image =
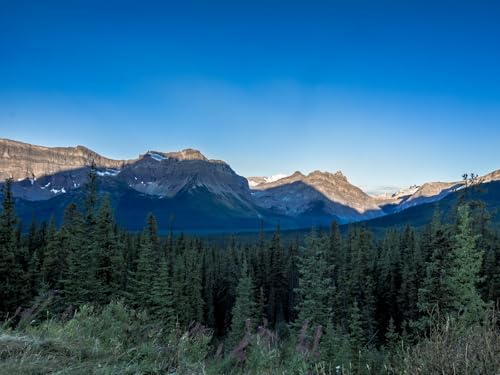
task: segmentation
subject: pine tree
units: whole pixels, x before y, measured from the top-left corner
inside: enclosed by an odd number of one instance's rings
[[[151,287],[151,305],[150,309],[154,318],[161,320],[167,329],[175,327],[175,312],[173,302],[173,298],[168,271],[169,269],[166,258],[162,257],[159,264],[157,272],[155,273]]]
[[[281,241],[281,235],[279,226],[278,226],[269,244],[268,255],[268,263],[267,268],[268,274],[268,286],[269,288],[267,302],[267,317],[271,326],[276,326],[276,324],[283,321],[288,300],[287,289],[288,282],[287,278],[284,251]]]
[[[461,205],[458,209],[458,220],[456,229],[456,233],[453,238],[452,265],[448,278],[449,288],[452,298],[452,302],[454,309],[460,313],[465,323],[470,324],[481,321],[484,316],[485,308],[485,304],[482,300],[479,292],[477,286],[480,281],[480,274],[484,251],[476,248],[476,243],[479,236],[474,234],[472,230],[472,225],[469,206],[465,205]]]
[[[147,218],[147,222],[146,235],[147,235],[152,247],[153,252],[157,261],[158,262],[159,262],[161,254],[160,245],[160,240],[158,235],[158,231],[157,222],[155,216],[151,213],[150,213]]]
[[[326,250],[327,242],[325,238],[319,238],[314,231],[307,239],[307,243],[306,247],[301,255],[299,266],[300,277],[297,292],[299,301],[297,325],[301,326],[306,320],[311,328],[319,325],[326,327],[332,317],[331,304],[333,292],[332,284],[329,277],[330,270],[326,261]]]
[[[16,239],[16,218],[14,208],[14,203],[11,190],[12,180],[8,179],[4,182],[3,195],[2,211],[0,215],[0,316],[13,311],[23,303],[29,293],[29,286],[25,281],[25,276],[23,272],[19,257],[18,241]]]
[[[119,289],[122,282],[124,262],[123,253],[115,231],[115,224],[109,200],[106,196],[103,200],[97,214],[95,239],[96,241],[96,276],[99,287],[97,299],[98,303],[106,304],[119,295]]]
[[[146,232],[141,238],[137,263],[137,268],[133,274],[130,281],[130,288],[128,295],[130,302],[132,305],[141,309],[146,309],[150,308],[152,304],[151,289],[156,273],[156,261],[151,242]]]
[[[62,247],[57,234],[54,217],[52,217],[49,224],[46,236],[47,241],[42,260],[43,260],[40,271],[41,273],[41,280],[49,289],[60,288],[62,279],[63,277],[65,262],[61,253]]]
[[[232,316],[230,332],[227,340],[229,348],[234,348],[237,344],[245,335],[250,330],[254,330],[257,312],[254,293],[254,287],[253,282],[249,274],[247,262],[245,260],[242,267],[240,280],[236,289],[236,298],[234,306],[232,310]]]
[[[354,300],[350,313],[349,318],[349,339],[351,351],[351,356],[353,359],[353,372],[357,374],[361,367],[361,361],[362,351],[363,347],[366,342],[366,336],[363,328],[361,311],[360,311],[357,300]]]
[[[492,301],[494,305],[495,305],[500,303],[500,238],[498,233],[496,234],[492,234],[490,239],[488,248],[484,255],[483,270],[483,294],[487,301]]]
[[[202,264],[201,259],[202,250],[200,241],[190,242],[190,246],[185,255],[185,262],[186,266],[185,271],[185,286],[186,284],[187,309],[182,313],[186,313],[186,316],[190,323],[195,322],[203,322],[204,301],[202,295],[202,272],[201,268]]]
[[[203,291],[203,299],[205,303],[204,308],[204,320],[207,326],[211,327],[215,327],[216,323],[215,312],[215,288],[216,282],[215,259],[214,249],[212,248],[207,250],[203,254],[202,279]]]
[[[422,286],[418,291],[418,308],[421,315],[419,325],[422,330],[428,328],[431,322],[430,318],[437,312],[449,312],[452,301],[451,292],[448,281],[450,272],[450,262],[449,255],[451,251],[451,246],[448,232],[441,228],[436,230],[433,236],[432,247],[432,253],[426,267],[426,275],[423,281]]]
[[[288,295],[286,312],[285,319],[287,322],[294,321],[296,317],[296,295],[295,291],[299,286],[298,256],[299,246],[299,242],[297,238],[290,246],[287,256],[287,277],[288,281],[287,290]],[[265,302],[262,288],[260,288],[258,293],[262,293],[262,299],[259,295],[259,306],[261,303],[263,308],[265,303]],[[261,318],[264,315],[260,315]]]
[[[60,230],[61,248],[64,252],[63,258],[67,257],[67,272],[63,272],[63,281],[65,293],[68,302],[77,306],[87,303],[94,302],[99,288],[96,277],[96,261],[94,252],[89,250],[90,247],[88,243],[87,233],[83,218],[77,209],[76,205],[70,204],[66,210],[64,220]]]
[[[398,296],[397,298],[402,321],[411,321],[417,318],[418,310],[417,306],[418,294],[417,271],[418,266],[416,257],[417,255],[417,245],[414,232],[408,225],[404,231],[401,241],[400,249],[401,255],[401,263],[400,267],[401,271],[401,283]]]
[[[65,280],[65,286],[67,298],[69,302],[76,305],[80,305],[85,303],[96,302],[101,294],[100,284],[97,278],[97,246],[96,235],[97,231],[96,220],[97,198],[97,175],[95,164],[92,162],[84,190],[85,191],[83,217],[79,213],[75,204],[70,204],[67,209],[65,214],[65,218],[61,227],[61,236],[62,246],[66,249],[68,262],[68,271]]]
[[[391,352],[393,352],[397,346],[400,340],[400,336],[396,330],[394,319],[391,317],[389,321],[389,324],[387,330],[385,334],[385,347]]]

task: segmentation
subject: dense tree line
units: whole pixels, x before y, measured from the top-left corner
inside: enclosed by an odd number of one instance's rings
[[[354,224],[343,235],[334,222],[329,231],[312,232],[305,240],[283,242],[279,227],[269,241],[263,233],[251,243],[231,239],[225,247],[210,241],[178,235],[158,236],[155,216],[148,216],[142,233],[130,233],[118,229],[107,197],[98,198],[95,173],[91,172],[82,206],[71,204],[66,208],[61,226],[53,222],[38,224],[34,219],[25,234],[16,218],[10,180],[5,183],[0,221],[0,313],[3,319],[15,316],[16,310],[30,307],[36,299],[52,296],[50,312],[57,315],[86,304],[107,305],[116,299],[137,310],[144,310],[167,329],[187,328],[196,322],[213,329],[216,339],[225,343],[225,353],[235,350],[245,337],[259,327],[283,337],[298,333],[298,343],[326,360],[342,355],[348,357],[356,370],[356,359],[368,348],[391,347],[402,337],[414,342],[429,332],[435,319],[450,316],[467,326],[481,321],[488,308],[500,301],[500,244],[498,231],[490,225],[488,211],[480,203],[463,200],[458,204],[452,222],[443,223],[438,210],[431,223],[418,230],[414,228],[390,229],[380,238],[375,238],[368,228]],[[321,350],[312,349],[316,341],[321,342]]]

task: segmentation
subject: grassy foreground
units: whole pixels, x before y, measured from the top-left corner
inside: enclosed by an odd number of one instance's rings
[[[22,315],[13,330],[7,323],[0,330],[0,373],[5,375],[18,374],[197,374],[282,374],[313,375],[352,374],[500,374],[500,336],[495,314],[482,324],[466,328],[449,319],[430,333],[428,337],[412,344],[408,340],[399,338],[393,342],[393,347],[377,349],[361,348],[357,355],[346,351],[341,338],[328,342],[313,337],[310,342],[302,345],[299,338],[278,339],[274,333],[264,329],[249,335],[233,350],[225,352],[212,336],[210,331],[199,325],[194,325],[185,332],[176,329],[166,332],[159,323],[152,323],[146,314],[130,310],[118,301],[98,310],[91,306],[84,306],[68,319],[47,319],[38,322],[33,316],[33,312]],[[329,363],[321,359],[324,350],[335,350],[338,354],[336,363]]]

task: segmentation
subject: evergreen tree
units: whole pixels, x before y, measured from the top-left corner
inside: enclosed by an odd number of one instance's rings
[[[204,303],[202,295],[202,272],[201,268],[202,264],[201,259],[202,249],[200,241],[196,241],[190,244],[189,248],[185,255],[185,265],[186,263],[184,279],[187,302],[187,309],[183,312],[188,320],[189,323],[196,322],[201,323],[203,319]]]
[[[479,292],[477,286],[480,281],[480,273],[483,256],[483,251],[476,248],[476,243],[479,236],[474,234],[472,230],[472,225],[469,207],[465,204],[458,207],[458,220],[456,229],[456,233],[453,238],[452,265],[448,280],[450,290],[454,309],[460,313],[467,324],[471,324],[483,320],[486,305],[482,300]]]
[[[3,185],[3,196],[2,211],[0,215],[0,316],[15,310],[24,302],[30,290],[29,286],[25,281],[25,277],[20,260],[19,253],[18,242],[16,238],[16,218],[14,208],[14,203],[11,190],[12,180],[8,178]]]
[[[152,313],[155,318],[161,320],[168,329],[172,329],[175,325],[175,312],[173,304],[173,297],[169,277],[167,260],[163,257],[162,257],[159,264],[157,272],[155,273],[151,287],[151,306],[150,308]]]
[[[228,344],[229,348],[234,348],[240,340],[244,337],[248,330],[252,331],[255,326],[257,312],[254,293],[254,287],[253,282],[249,274],[246,260],[245,260],[242,267],[240,280],[236,289],[236,298],[234,306],[232,310],[232,315],[231,326],[228,338]]]
[[[98,291],[99,285],[96,278],[96,264],[95,253],[89,249],[86,227],[83,219],[77,209],[76,205],[70,204],[66,209],[63,223],[60,230],[61,244],[61,249],[64,253],[60,260],[67,258],[67,272],[63,272],[63,280],[65,292],[68,302],[77,306],[86,303],[95,302]],[[62,265],[62,269],[66,268]]]
[[[332,317],[331,305],[333,290],[331,281],[329,277],[330,273],[330,269],[326,261],[326,250],[327,242],[324,237],[319,238],[314,231],[307,239],[307,243],[306,247],[301,255],[299,266],[300,277],[297,292],[299,302],[298,307],[298,314],[297,325],[301,326],[306,320],[311,328],[319,325],[326,327]]]
[[[418,308],[421,315],[420,322],[420,326],[422,329],[430,327],[430,317],[437,312],[446,312],[450,310],[451,304],[451,292],[448,281],[450,272],[450,262],[449,255],[451,251],[451,246],[448,232],[440,228],[434,233],[432,243],[432,253],[426,267],[426,275],[418,292]]]
[[[288,282],[286,271],[286,265],[284,257],[284,250],[281,241],[281,235],[279,226],[278,226],[269,245],[267,270],[268,274],[268,286],[267,311],[267,317],[270,325],[274,327],[279,322],[283,321],[286,309],[286,305],[288,300],[287,288]]]
[[[151,287],[156,274],[156,260],[152,245],[149,237],[146,232],[141,238],[137,263],[137,268],[133,274],[130,281],[130,289],[128,296],[131,304],[136,307],[142,309],[148,309],[152,304]]]
[[[46,237],[47,241],[43,257],[43,262],[40,269],[42,282],[50,289],[59,288],[61,287],[61,283],[63,276],[65,264],[62,252],[62,247],[57,234],[54,217],[52,217],[49,224]]]
[[[483,295],[486,300],[492,301],[494,306],[500,303],[500,238],[498,233],[491,235],[490,242],[484,257],[483,268]]]
[[[102,202],[97,214],[95,239],[96,241],[96,276],[99,287],[97,301],[103,304],[108,303],[115,297],[119,296],[119,289],[121,285],[124,269],[123,271],[124,263],[123,252],[117,237],[114,220],[109,200],[107,196]]]
[[[385,334],[385,346],[390,352],[394,352],[401,338],[397,331],[395,325],[394,320],[391,316],[387,330]]]
[[[399,307],[399,311],[401,311],[401,320],[409,322],[417,318],[418,310],[417,306],[418,292],[417,268],[420,266],[416,240],[414,231],[408,226],[407,226],[404,231],[401,241],[400,249],[401,257],[401,263],[400,267],[401,271],[401,283],[397,299]]]
[[[354,300],[350,313],[349,318],[349,339],[351,352],[351,356],[353,360],[352,365],[353,369],[353,373],[357,373],[361,370],[362,364],[361,365],[362,350],[366,341],[366,334],[363,328],[361,311],[360,310],[357,300]]]

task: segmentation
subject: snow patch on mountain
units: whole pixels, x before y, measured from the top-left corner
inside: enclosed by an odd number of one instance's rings
[[[102,177],[107,176],[117,176],[120,172],[120,170],[112,169],[107,169],[103,171],[97,171],[96,173],[97,175]]]
[[[151,152],[147,152],[149,153],[145,154],[154,160],[155,160],[159,162],[163,161],[163,160],[167,159],[166,157],[157,153]]]
[[[54,189],[54,188],[49,191],[53,193],[53,194],[66,193],[66,192],[65,188],[58,189]]]
[[[289,174],[279,173],[278,174],[270,176],[258,177],[251,177],[247,178],[250,189],[251,188],[264,184],[275,182],[284,178],[289,177]]]

